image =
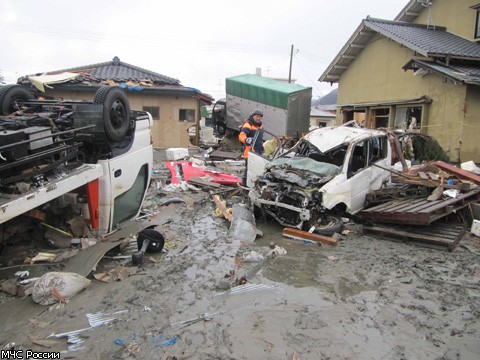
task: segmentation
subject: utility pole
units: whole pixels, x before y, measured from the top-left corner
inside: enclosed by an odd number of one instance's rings
[[[290,63],[289,72],[288,83],[291,83],[291,78],[292,66],[293,54],[293,50],[294,46],[292,43],[291,48]]]

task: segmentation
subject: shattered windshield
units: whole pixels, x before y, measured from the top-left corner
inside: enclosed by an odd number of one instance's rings
[[[323,177],[332,177],[340,173],[343,167],[348,146],[348,144],[342,144],[324,153],[308,141],[302,140],[287,152],[276,158],[272,162],[266,166],[267,169],[276,168],[292,169],[312,172]]]
[[[308,171],[324,176],[333,176],[340,172],[341,167],[331,164],[317,161],[311,158],[307,157],[303,157],[297,156],[298,157],[287,158],[289,157],[275,158],[271,163],[266,166],[267,169],[278,168],[301,170]]]

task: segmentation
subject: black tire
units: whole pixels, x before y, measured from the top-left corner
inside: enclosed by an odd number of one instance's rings
[[[24,101],[28,101],[34,99],[34,95],[26,89],[19,85],[11,85],[0,86],[0,115],[8,115],[18,110],[19,108],[19,104]]]
[[[143,243],[148,238],[150,242],[147,248],[147,252],[161,252],[164,246],[165,241],[163,236],[157,231],[153,229],[145,229],[140,232],[137,237],[137,243],[139,251],[142,247]]]
[[[330,236],[336,233],[340,233],[343,229],[343,222],[341,217],[337,216],[330,215],[326,215],[319,221],[313,225],[315,228],[313,232],[320,235]]]
[[[107,137],[114,142],[123,140],[129,130],[131,117],[131,111],[128,99],[123,90],[118,87],[105,86],[100,88],[96,93],[94,99],[94,104],[99,104],[103,105],[103,111],[104,127]]]

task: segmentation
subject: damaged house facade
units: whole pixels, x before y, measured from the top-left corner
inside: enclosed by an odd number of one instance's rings
[[[18,83],[24,86],[29,86],[40,91],[39,96],[51,98],[59,98],[75,100],[92,100],[97,90],[103,85],[118,86],[124,89],[127,96],[132,110],[147,111],[151,113],[153,119],[152,138],[154,147],[187,147],[192,145],[188,132],[188,128],[195,124],[197,130],[200,117],[200,106],[207,104],[211,104],[213,100],[210,95],[202,93],[198,90],[193,88],[182,86],[179,80],[123,62],[116,55],[112,61],[47,72],[39,74],[26,76],[19,79]]]
[[[437,139],[452,161],[464,162],[471,160],[480,162],[480,150],[478,138],[480,126],[480,14],[480,2],[476,0],[411,0],[393,21],[384,20],[366,17],[318,80],[323,82],[338,83],[337,124],[345,123],[353,119],[362,119],[362,126],[370,128],[413,129],[423,134],[432,136]]]

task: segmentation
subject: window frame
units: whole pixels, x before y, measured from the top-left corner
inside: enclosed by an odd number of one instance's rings
[[[160,107],[158,106],[144,106],[143,105],[142,110],[150,113],[152,117],[153,120],[160,120]],[[151,111],[151,109],[155,109],[157,113],[155,117],[155,111]]]
[[[480,8],[477,8],[476,11],[476,17],[474,33],[474,39],[476,40],[480,40]]]
[[[184,109],[179,109],[179,121],[192,122],[194,123],[196,119],[196,110],[194,109],[188,109],[182,108]],[[194,116],[191,117],[193,118],[188,118],[190,117],[189,114]],[[182,113],[183,111],[183,115],[182,117]]]

